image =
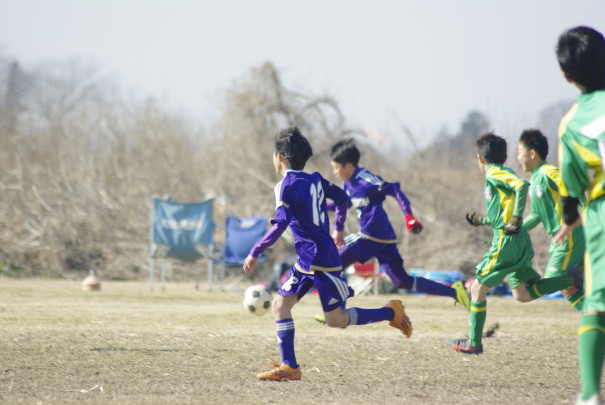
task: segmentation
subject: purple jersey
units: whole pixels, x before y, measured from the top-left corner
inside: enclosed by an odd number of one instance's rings
[[[343,190],[327,181],[318,172],[310,173],[288,169],[283,178],[275,187],[276,213],[272,228],[261,241],[257,243],[250,253],[256,258],[267,246],[271,246],[289,225],[295,238],[295,248],[300,258],[295,265],[296,269],[303,273],[312,273],[316,271],[337,271],[342,269],[341,261],[337,249],[331,237],[330,232],[329,218],[326,207],[326,197],[334,200],[337,205],[337,220],[336,229],[342,230],[346,216],[347,196]]]
[[[372,240],[382,243],[396,243],[396,235],[387,215],[382,206],[383,201],[387,195],[393,196],[397,200],[405,216],[411,213],[409,201],[405,195],[399,188],[399,183],[392,183],[386,182],[378,176],[373,174],[365,168],[357,168],[349,180],[344,183],[344,190],[350,198],[352,205],[355,206],[360,225],[360,234]]]

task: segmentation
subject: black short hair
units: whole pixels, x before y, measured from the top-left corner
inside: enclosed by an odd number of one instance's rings
[[[523,144],[528,150],[534,150],[539,156],[543,160],[545,160],[547,156],[549,151],[549,147],[547,138],[543,135],[541,131],[537,129],[525,129],[522,133],[518,141]]]
[[[592,28],[584,26],[580,26],[567,30],[559,36],[556,52],[560,67],[568,78],[581,85],[589,88],[598,85],[605,80],[605,40],[602,34]]]
[[[489,164],[503,164],[507,158],[507,144],[505,139],[490,132],[488,132],[481,135],[476,141],[477,150],[479,155]]]
[[[357,168],[360,158],[360,152],[356,146],[353,138],[348,139],[342,140],[333,145],[331,149],[330,156],[331,160],[342,165],[343,166],[350,163]]]
[[[275,150],[286,159],[289,167],[295,170],[303,170],[307,161],[313,154],[311,146],[306,137],[304,137],[297,126],[292,126],[283,129],[276,133],[275,138]]]

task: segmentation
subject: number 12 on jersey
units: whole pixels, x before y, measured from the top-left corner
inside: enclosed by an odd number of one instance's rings
[[[310,192],[312,199],[313,221],[314,225],[320,226],[320,220],[322,225],[325,221],[325,212],[321,211],[322,204],[325,198],[322,183],[318,182],[316,185],[312,184],[310,188]]]

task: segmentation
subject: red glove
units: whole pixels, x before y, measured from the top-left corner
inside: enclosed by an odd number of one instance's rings
[[[408,214],[405,218],[406,225],[409,232],[414,234],[418,234],[423,230],[423,226],[422,225],[412,214]]]

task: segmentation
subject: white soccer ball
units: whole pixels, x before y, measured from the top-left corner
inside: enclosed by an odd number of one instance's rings
[[[261,284],[253,285],[245,290],[243,302],[244,307],[248,310],[248,312],[254,315],[263,315],[269,311],[271,307],[272,297],[271,291],[268,288]]]

